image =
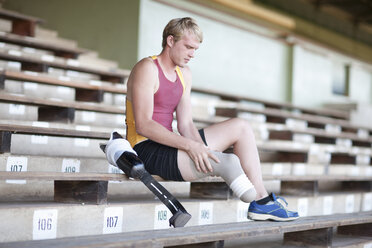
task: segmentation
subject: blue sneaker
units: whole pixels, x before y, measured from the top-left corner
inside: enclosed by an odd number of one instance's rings
[[[269,203],[264,205],[259,204],[255,201],[251,202],[248,211],[248,218],[252,219],[253,220],[264,220],[285,221],[289,221],[294,220],[299,218],[299,216],[297,212],[287,210],[282,204],[282,203],[278,201],[280,199],[285,202],[286,206],[288,205],[284,198],[280,197],[276,197],[274,193],[270,194],[273,203]]]

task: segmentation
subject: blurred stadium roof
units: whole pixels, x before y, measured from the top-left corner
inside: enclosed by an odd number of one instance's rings
[[[264,5],[278,9],[292,15],[299,17],[350,37],[372,46],[372,0],[254,0],[255,3]]]
[[[363,24],[372,25],[372,0],[307,0],[314,5],[316,9],[327,11],[332,13],[333,14],[337,15],[337,13],[330,10],[330,8],[334,8],[336,11],[340,11],[339,16],[341,16],[343,11],[345,15],[344,18],[348,18],[351,21],[356,25]]]

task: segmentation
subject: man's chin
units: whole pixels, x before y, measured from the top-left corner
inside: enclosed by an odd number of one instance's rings
[[[184,67],[188,64],[189,61],[185,61],[187,62],[183,62],[178,65],[178,66],[183,68]]]
[[[177,66],[182,68],[186,66],[187,63],[178,63]]]

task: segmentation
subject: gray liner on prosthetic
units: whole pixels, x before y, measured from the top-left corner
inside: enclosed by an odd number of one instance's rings
[[[193,164],[191,166],[195,177],[199,179],[203,178],[207,176],[218,176],[222,177],[232,190],[242,201],[247,202],[251,202],[255,199],[256,195],[256,191],[254,187],[245,174],[241,166],[239,158],[236,155],[213,151],[211,151],[220,161],[220,163],[216,163],[213,159],[209,159],[212,167],[214,171],[208,173],[198,172]]]

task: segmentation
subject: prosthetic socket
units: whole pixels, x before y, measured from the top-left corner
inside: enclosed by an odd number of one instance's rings
[[[100,143],[100,148],[105,152],[107,160],[110,164],[119,168],[129,177],[141,180],[167,207],[171,211],[173,215],[169,220],[170,226],[179,227],[183,226],[191,219],[191,215],[186,211],[179,201],[151,176],[145,169],[143,162],[138,157],[136,153],[132,148],[127,140],[126,140],[116,132],[113,132],[109,141],[106,145]]]
[[[211,151],[220,161],[220,163],[216,163],[214,160],[210,159],[209,160],[212,166],[213,172],[206,173],[198,172],[193,163],[191,166],[195,177],[199,179],[208,176],[218,176],[222,177],[229,186],[234,193],[244,202],[251,202],[255,199],[256,195],[256,191],[253,185],[248,178],[244,172],[241,166],[239,158],[234,154],[229,154],[215,151]]]

